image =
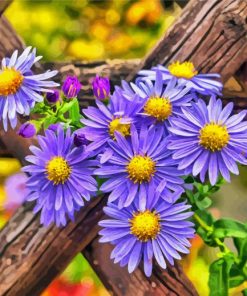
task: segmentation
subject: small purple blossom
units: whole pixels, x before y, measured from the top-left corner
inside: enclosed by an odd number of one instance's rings
[[[63,94],[64,92],[65,97],[70,99],[73,98],[77,96],[82,86],[77,77],[75,76],[67,76],[63,84],[62,88]]]
[[[136,113],[142,108],[141,103],[137,95],[130,101],[124,97],[122,89],[120,87],[116,87],[114,93],[111,95],[108,106],[105,106],[101,101],[96,99],[95,102],[97,107],[90,106],[86,109],[83,110],[83,114],[89,119],[84,118],[80,120],[85,126],[80,130],[91,143],[89,144],[88,149],[89,149],[98,153],[102,152],[104,149],[108,147],[108,140],[114,139],[114,132],[118,131],[128,138],[129,134],[129,130],[131,123],[135,121]]]
[[[78,147],[86,145],[87,145],[91,142],[88,140],[87,140],[84,134],[80,132],[76,132],[74,138],[74,145]]]
[[[109,96],[110,92],[110,82],[108,78],[106,77],[101,77],[97,75],[96,76],[93,81],[92,84],[93,91],[94,95],[97,99],[105,99]]]
[[[109,204],[104,209],[105,214],[110,218],[99,222],[99,225],[104,228],[98,233],[102,236],[99,241],[103,243],[109,242],[113,244],[114,248],[111,254],[112,259],[121,266],[128,266],[129,273],[132,273],[142,261],[144,266],[144,271],[147,277],[151,276],[154,259],[165,270],[168,262],[174,266],[174,259],[181,259],[180,253],[188,254],[190,245],[189,239],[194,237],[194,224],[186,219],[193,215],[193,212],[187,210],[192,206],[188,205],[183,202],[174,204],[164,201],[160,201],[153,203],[149,201],[144,209],[140,209],[136,203],[127,208],[121,210],[114,204]]]
[[[58,71],[49,71],[36,75],[31,71],[31,67],[43,57],[39,56],[36,56],[36,49],[28,46],[23,52],[23,53],[18,56],[18,50],[14,51],[10,58],[3,58],[0,69],[1,74],[0,89],[0,119],[3,123],[4,130],[7,131],[9,122],[11,127],[15,128],[17,124],[17,114],[25,115],[29,115],[36,102],[43,102],[44,98],[41,92],[49,92],[51,88],[57,87],[59,84],[52,81],[48,80],[56,75]]]
[[[61,124],[59,123],[54,123],[56,124],[51,124],[48,128],[48,129],[54,131],[55,133]]]
[[[119,209],[128,206],[137,200],[140,210],[144,209],[148,201],[161,198],[168,202],[172,202],[180,196],[184,190],[183,187],[184,182],[182,178],[183,172],[177,169],[177,161],[174,161],[171,156],[172,152],[167,149],[167,139],[163,138],[164,134],[164,127],[151,126],[148,130],[147,126],[143,125],[138,132],[133,124],[130,130],[130,137],[127,139],[118,132],[115,132],[116,141],[110,140],[108,143],[112,152],[107,160],[103,164],[101,160],[101,167],[95,170],[95,175],[109,179],[99,188],[103,192],[110,192],[107,202],[118,202]]]
[[[30,177],[26,183],[30,192],[26,199],[28,201],[36,201],[36,206],[33,208],[35,213],[41,211],[41,224],[48,225],[55,221],[57,226],[65,226],[68,218],[73,220],[75,212],[79,210],[84,204],[84,200],[89,201],[90,197],[97,192],[97,184],[95,180],[92,176],[94,168],[98,165],[98,161],[89,159],[89,153],[80,148],[74,147],[73,138],[68,128],[66,132],[61,127],[55,132],[46,129],[44,136],[38,136],[39,147],[34,146],[30,146],[30,150],[33,154],[26,157],[26,160],[32,164],[25,166],[22,170],[29,173]]]
[[[60,95],[58,90],[56,89],[54,89],[53,92],[50,92],[46,94],[46,98],[49,103],[54,104],[59,101]]]
[[[223,86],[221,82],[220,83],[221,76],[215,73],[203,74],[198,73],[194,67],[193,63],[189,62],[179,63],[181,62],[175,62],[171,64],[167,68],[161,65],[156,66],[151,68],[151,70],[141,70],[138,74],[140,75],[137,79],[136,84],[143,80],[149,79],[155,81],[156,77],[156,71],[158,70],[162,72],[162,78],[166,83],[170,82],[180,88],[184,87],[188,88],[192,91],[196,91],[198,93],[205,95],[210,95],[215,94],[220,95],[222,91]]]
[[[34,125],[32,123],[28,122],[25,123],[20,126],[20,127],[18,131],[18,135],[19,135],[25,138],[29,138],[33,137],[36,133],[36,129]]]
[[[200,175],[201,182],[204,182],[207,173],[211,184],[214,185],[220,175],[230,183],[230,172],[237,175],[239,174],[237,163],[247,165],[246,152],[247,154],[247,122],[242,120],[246,117],[246,110],[242,111],[238,114],[231,116],[233,108],[233,103],[228,103],[223,109],[221,100],[212,97],[207,105],[200,99],[190,107],[182,107],[182,114],[176,118],[172,118],[170,131],[172,135],[169,140],[168,149],[173,150],[173,159],[179,162],[178,169],[185,170],[185,174],[193,174],[193,176]]]

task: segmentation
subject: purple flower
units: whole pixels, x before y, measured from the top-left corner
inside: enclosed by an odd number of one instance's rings
[[[92,142],[88,145],[87,149],[94,151],[100,152],[104,150],[108,146],[107,141],[111,139],[115,139],[115,131],[120,132],[123,136],[128,137],[130,134],[130,127],[131,123],[135,120],[135,116],[138,111],[141,108],[139,99],[136,94],[136,99],[131,102],[124,97],[120,88],[117,86],[115,91],[111,97],[109,102],[109,106],[105,106],[100,100],[96,100],[97,107],[88,106],[88,108],[83,110],[84,115],[85,115],[89,118],[80,120],[85,126],[80,131],[85,135],[86,139]],[[110,154],[107,155],[110,157]]]
[[[53,92],[50,92],[46,94],[46,98],[49,103],[54,104],[59,101],[60,95],[58,90],[56,89],[54,89]]]
[[[184,204],[185,202],[175,204],[162,201],[154,204],[149,202],[142,210],[135,204],[127,208],[119,210],[117,206],[113,204],[109,204],[104,209],[105,214],[111,218],[98,223],[104,228],[98,233],[101,235],[100,242],[104,243],[109,242],[115,246],[111,254],[111,258],[114,259],[114,263],[119,263],[121,267],[127,265],[129,273],[133,272],[138,266],[143,258],[144,270],[147,277],[152,275],[153,257],[163,269],[166,269],[168,261],[172,265],[174,265],[174,259],[181,259],[180,253],[189,254],[188,249],[191,245],[188,239],[193,238],[194,234],[193,223],[186,220],[193,215],[193,212],[187,210],[192,206]]]
[[[150,70],[141,70],[138,74],[144,77],[138,77],[138,80],[146,79],[146,77],[152,80],[156,80],[156,70],[160,70],[162,72],[162,76],[163,80],[167,83],[172,79],[172,83],[178,87],[185,87],[204,95],[216,94],[220,95],[223,87],[222,82],[216,81],[222,77],[218,74],[213,73],[205,74],[198,74],[192,62],[187,62],[181,63],[177,61],[170,64],[167,68],[161,65],[154,67]]]
[[[76,133],[75,131],[74,141],[74,145],[78,147],[85,145],[88,145],[89,143],[89,141],[88,141],[83,133],[77,131]]]
[[[28,178],[25,173],[17,173],[7,178],[4,185],[7,197],[4,207],[7,210],[14,210],[20,206],[24,201],[29,192],[26,186],[26,182]]]
[[[108,78],[106,77],[99,77],[97,74],[92,83],[92,85],[94,96],[98,99],[105,99],[109,96],[110,92],[110,82]]]
[[[0,120],[3,120],[3,124],[5,131],[7,130],[9,121],[12,128],[15,128],[17,124],[17,114],[28,115],[30,114],[30,109],[34,107],[35,102],[42,102],[44,99],[40,92],[50,92],[49,88],[53,88],[59,85],[52,81],[46,80],[51,78],[57,74],[57,71],[48,71],[41,74],[35,75],[30,72],[31,67],[41,58],[40,56],[36,57],[36,48],[31,51],[31,47],[27,47],[24,51],[18,58],[18,51],[15,51],[10,58],[4,58],[2,61],[2,68],[0,71]]]
[[[161,124],[165,126],[167,132],[167,129],[170,125],[169,121],[174,115],[178,115],[181,111],[181,106],[189,106],[194,97],[193,95],[189,93],[190,88],[179,88],[175,87],[175,80],[170,80],[167,85],[163,82],[162,72],[158,70],[155,73],[155,81],[153,82],[147,78],[136,82],[136,84],[131,82],[129,86],[128,82],[122,81],[122,85],[125,97],[131,101],[137,94],[142,100],[142,110],[137,114],[142,115],[143,119],[138,120],[139,122],[143,122],[147,124]]]
[[[64,92],[65,97],[70,99],[76,97],[81,89],[82,85],[81,84],[76,76],[67,76],[63,84],[62,88],[63,94]]]
[[[243,120],[246,115],[246,111],[242,111],[238,114],[230,116],[233,108],[233,103],[229,103],[222,110],[222,101],[212,97],[207,107],[203,100],[198,100],[198,102],[193,104],[191,108],[182,108],[183,115],[171,120],[171,125],[170,132],[173,134],[167,147],[173,151],[173,158],[179,162],[179,169],[184,170],[186,174],[192,173],[195,177],[199,174],[202,182],[204,182],[206,173],[208,172],[210,182],[213,186],[216,182],[220,173],[227,181],[231,181],[229,172],[235,174],[239,173],[236,162],[243,164],[247,164],[246,156],[247,150],[247,122]]]
[[[183,186],[184,182],[182,178],[183,172],[177,169],[177,162],[172,159],[171,152],[167,148],[167,140],[163,138],[165,128],[161,127],[152,126],[148,129],[144,124],[138,134],[134,125],[131,126],[130,139],[126,139],[118,132],[115,133],[116,141],[109,141],[109,145],[113,151],[111,156],[100,168],[95,170],[95,174],[103,178],[110,178],[101,186],[100,190],[104,192],[111,192],[107,202],[113,202],[118,200],[118,207],[120,208],[129,206],[134,201],[140,197],[139,201],[139,207],[142,211],[146,206],[148,199],[159,199],[160,197],[169,202],[173,202],[176,198],[180,196],[183,191]]]
[[[33,137],[36,133],[36,129],[34,125],[32,123],[28,122],[25,123],[20,126],[20,127],[18,131],[18,135],[19,135],[25,138],[29,138]]]
[[[92,175],[94,168],[97,164],[97,160],[89,160],[89,153],[80,148],[74,147],[73,140],[73,135],[71,136],[69,128],[65,134],[63,128],[59,128],[56,133],[50,130],[46,130],[44,136],[38,136],[38,142],[40,147],[32,146],[29,148],[33,154],[25,158],[32,164],[21,169],[25,172],[27,172],[31,175],[26,183],[30,192],[26,199],[30,201],[36,200],[36,205],[34,209],[35,214],[41,210],[41,223],[45,225],[55,222],[57,226],[66,225],[67,215],[69,219],[73,220],[75,211],[78,211],[84,204],[84,200],[88,201],[91,195],[97,191],[97,184]]]

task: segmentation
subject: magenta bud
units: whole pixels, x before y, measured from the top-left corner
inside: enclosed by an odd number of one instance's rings
[[[110,82],[108,78],[106,77],[100,77],[97,74],[92,83],[92,87],[94,95],[97,99],[105,99],[109,96],[110,92]]]
[[[88,145],[89,144],[89,140],[87,140],[84,134],[79,132],[77,132],[76,134],[75,132],[74,141],[74,145],[78,147],[85,145]]]
[[[33,137],[36,133],[36,129],[34,125],[32,123],[28,122],[27,122],[23,124],[22,124],[19,129],[17,133],[21,136],[25,138],[29,138]]]
[[[54,131],[55,133],[58,129],[60,125],[60,123],[55,123],[57,124],[51,124],[48,128],[48,129]]]
[[[54,89],[53,92],[49,92],[46,94],[46,98],[49,103],[54,104],[59,101],[59,96],[60,98],[59,91],[56,89]]]
[[[63,84],[62,89],[63,92],[66,98],[73,98],[77,96],[82,86],[77,77],[73,76],[67,76]]]

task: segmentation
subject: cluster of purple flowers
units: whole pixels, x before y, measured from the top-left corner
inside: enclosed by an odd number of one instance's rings
[[[101,185],[100,190],[104,192],[109,192],[108,204],[104,211],[111,219],[99,222],[103,228],[100,232],[102,242],[110,242],[115,245],[111,257],[122,266],[128,265],[129,272],[133,271],[143,258],[144,270],[147,276],[151,276],[153,256],[161,267],[166,268],[166,261],[173,265],[173,260],[181,258],[178,252],[186,253],[189,245],[188,239],[194,235],[193,224],[186,219],[192,215],[190,207],[178,201],[185,188],[183,176],[191,175],[195,176],[199,175],[202,182],[206,179],[214,186],[220,175],[229,182],[231,173],[238,174],[237,163],[247,164],[246,156],[247,146],[247,122],[243,121],[246,112],[231,116],[233,104],[229,103],[223,109],[221,100],[216,97],[221,94],[222,84],[216,79],[220,76],[216,74],[198,74],[192,63],[187,62],[183,63],[175,62],[167,68],[159,66],[147,71],[141,71],[134,84],[123,81],[121,87],[116,87],[107,107],[101,101],[96,101],[97,107],[90,107],[83,111],[87,119],[81,120],[85,126],[81,130],[87,139],[92,142],[87,147],[88,151],[96,149],[100,166],[95,172],[98,177],[108,179]],[[208,99],[208,106],[201,98]]]
[[[161,267],[166,268],[167,262],[173,264],[175,259],[181,259],[180,253],[188,253],[189,240],[194,234],[193,223],[187,219],[194,214],[181,198],[186,186],[183,178],[188,175],[198,176],[203,183],[207,179],[213,186],[220,176],[230,182],[230,173],[238,174],[237,163],[246,164],[247,138],[247,123],[244,119],[246,115],[245,111],[232,115],[233,104],[229,103],[223,108],[221,100],[216,97],[221,94],[222,85],[218,80],[219,74],[198,74],[192,62],[174,62],[166,68],[161,66],[140,72],[134,83],[123,81],[121,87],[117,86],[111,96],[109,79],[97,76],[92,83],[93,92],[96,98],[96,105],[83,110],[82,127],[71,134],[70,127],[65,132],[61,125],[53,125],[45,131],[44,136],[37,136],[39,147],[30,146],[32,154],[25,159],[31,163],[22,170],[30,174],[27,183],[28,194],[27,200],[36,201],[35,212],[41,211],[41,223],[45,225],[55,222],[58,226],[66,224],[67,218],[74,220],[74,215],[98,190],[109,193],[107,206],[103,209],[110,218],[99,223],[103,228],[100,232],[102,242],[111,242],[115,247],[112,252],[111,257],[122,266],[128,265],[129,272],[133,272],[143,258],[145,275],[151,276],[153,257]],[[28,113],[33,104],[32,100],[41,101],[40,91],[47,91],[47,87],[55,86],[53,82],[42,81],[53,76],[54,72],[36,75],[26,73],[37,59],[28,49],[19,59],[16,52],[10,59],[3,59],[3,71],[0,75],[0,115],[6,128],[7,116],[14,127],[16,113]],[[62,89],[65,99],[70,99],[77,96],[81,88],[80,82],[74,77],[68,77],[64,83]],[[59,99],[59,93],[55,91],[45,97],[53,105]],[[27,124],[19,133],[33,133],[32,127]],[[99,189],[94,175],[105,180]],[[33,95],[24,100],[24,94],[29,92]],[[6,88],[2,81],[8,82]]]

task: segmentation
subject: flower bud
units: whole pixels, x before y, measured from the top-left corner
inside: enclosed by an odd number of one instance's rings
[[[56,89],[54,89],[53,92],[49,92],[46,94],[46,98],[49,103],[54,104],[59,101],[59,96],[60,98],[59,93],[60,92]]]
[[[75,133],[74,140],[74,145],[78,147],[89,144],[89,140],[87,140],[84,134],[80,132],[76,132],[78,133]]]
[[[94,95],[97,99],[105,99],[109,96],[110,92],[110,82],[108,78],[106,77],[101,77],[97,75],[96,76],[93,81],[92,84],[93,91]]]
[[[67,76],[63,84],[62,89],[63,92],[66,98],[73,98],[77,96],[82,86],[77,77],[73,76]]]
[[[25,138],[29,138],[33,137],[36,133],[36,129],[34,125],[32,123],[28,122],[27,122],[23,124],[22,124],[19,129],[17,133],[21,136]]]
[[[51,124],[48,128],[48,129],[53,131],[56,132],[60,125],[60,123],[55,123],[57,124]]]

